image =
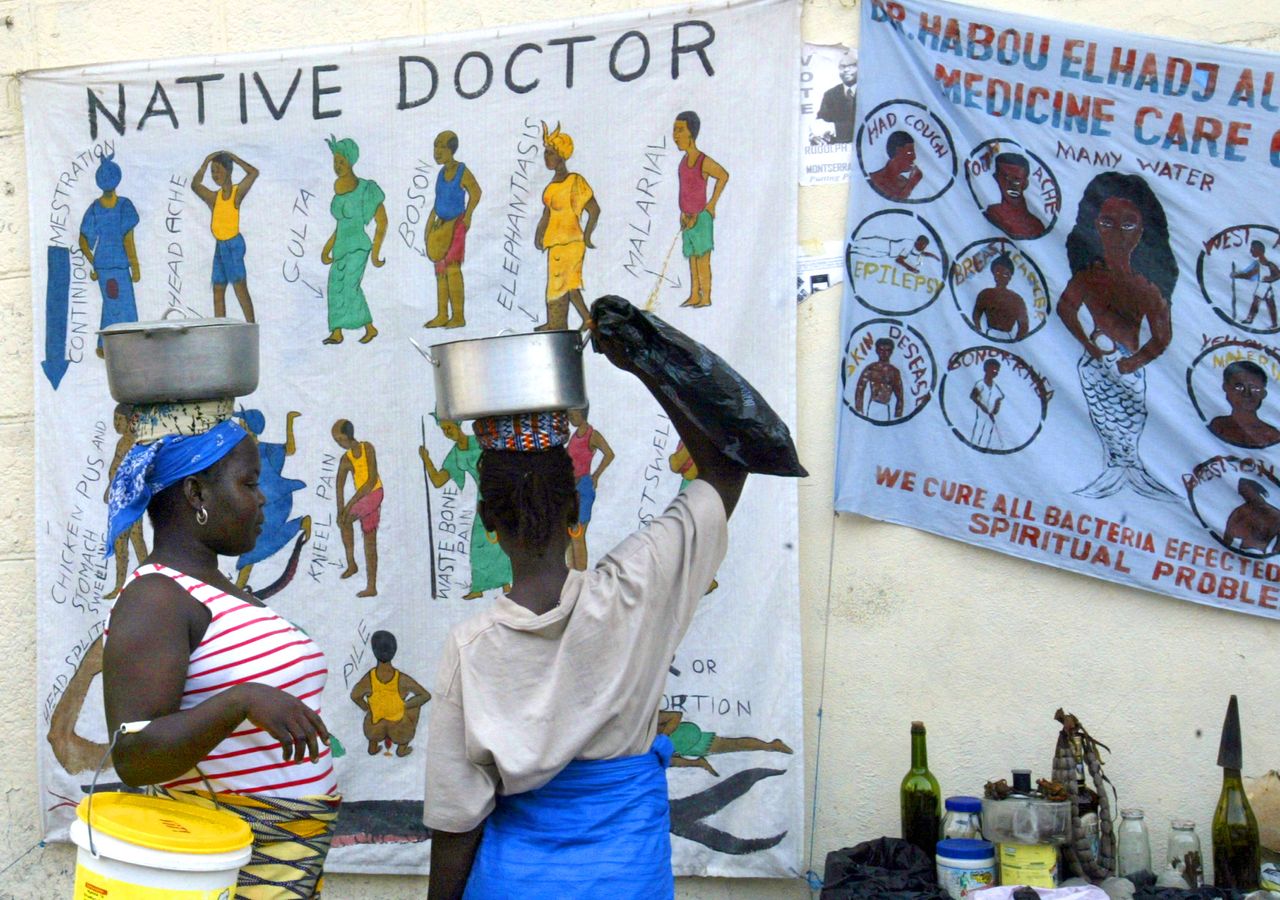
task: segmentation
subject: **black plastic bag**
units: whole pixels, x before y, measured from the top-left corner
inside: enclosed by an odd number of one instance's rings
[[[788,428],[758,392],[720,357],[653,314],[642,311],[620,297],[609,295],[597,299],[591,308],[596,351],[617,350],[627,356],[638,370],[651,376],[691,421],[726,457],[753,473],[801,477],[808,475],[800,463]]]
[[[882,837],[853,847],[829,852],[826,859],[821,900],[949,900],[949,895],[937,885],[935,865],[926,854],[912,843],[896,838]]]

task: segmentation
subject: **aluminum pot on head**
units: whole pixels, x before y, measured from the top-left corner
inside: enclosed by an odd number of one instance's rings
[[[257,324],[228,318],[168,319],[115,324],[101,331],[110,394],[118,402],[137,404],[245,396],[257,389],[259,375],[259,332]]]
[[[456,341],[434,345],[424,354],[433,365],[437,418],[456,421],[519,413],[584,408],[587,403],[583,366],[584,339],[577,331],[561,330]]]

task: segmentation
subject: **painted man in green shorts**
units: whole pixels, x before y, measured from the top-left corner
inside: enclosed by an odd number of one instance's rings
[[[710,255],[714,248],[713,223],[717,203],[730,176],[724,168],[698,149],[696,142],[700,129],[700,118],[694,111],[683,111],[677,115],[673,127],[673,140],[677,148],[685,153],[679,165],[679,203],[683,254],[689,261],[691,282],[690,295],[681,306],[702,307],[711,305],[712,277]],[[708,178],[716,180],[709,201],[707,195]]]

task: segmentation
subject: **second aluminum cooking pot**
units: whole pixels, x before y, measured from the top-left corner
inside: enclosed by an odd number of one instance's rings
[[[227,318],[175,318],[156,321],[118,323],[101,331],[110,393],[117,402],[139,404],[238,397],[250,394],[257,388],[259,375],[258,324]]]
[[[499,415],[582,408],[587,405],[583,366],[584,338],[576,331],[562,330],[456,341],[433,345],[427,355],[433,366],[437,416],[441,419],[466,420]]]

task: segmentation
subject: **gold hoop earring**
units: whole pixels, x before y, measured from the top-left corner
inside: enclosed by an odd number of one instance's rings
[[[487,542],[491,544],[498,544],[498,537],[497,533],[486,530],[485,535]]]
[[[204,507],[200,507],[196,514],[195,519],[198,525],[203,526],[207,524],[209,519],[207,511]]]
[[[567,532],[570,538],[576,539],[582,537],[585,531],[585,526],[580,523],[567,527]]]

